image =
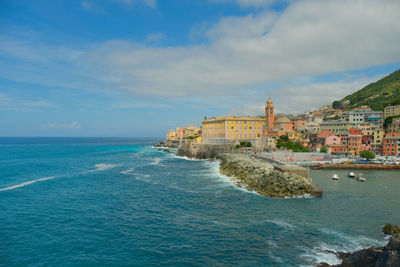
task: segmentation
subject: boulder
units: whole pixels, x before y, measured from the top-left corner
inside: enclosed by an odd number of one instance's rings
[[[388,235],[393,235],[399,237],[400,237],[400,226],[391,224],[386,224],[383,228],[383,232]]]

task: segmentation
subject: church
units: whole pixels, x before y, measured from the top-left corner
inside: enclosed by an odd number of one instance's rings
[[[295,131],[294,126],[294,122],[290,120],[285,116],[275,117],[274,110],[274,106],[271,98],[269,97],[266,104],[265,109],[265,122],[263,132],[263,136],[267,137],[267,136],[271,137],[285,135],[289,132]]]

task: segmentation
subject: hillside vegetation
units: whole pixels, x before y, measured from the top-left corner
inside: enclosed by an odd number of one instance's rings
[[[343,108],[347,110],[364,105],[368,105],[374,110],[383,110],[385,106],[391,105],[395,105],[400,104],[400,70],[398,70],[376,82],[370,84],[358,91],[352,94],[347,96],[341,100],[333,103],[334,108]],[[349,100],[350,103],[346,105]]]

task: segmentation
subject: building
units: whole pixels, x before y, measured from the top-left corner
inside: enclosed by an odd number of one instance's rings
[[[348,113],[348,121],[354,125],[355,126],[356,126],[360,123],[369,122],[382,123],[383,121],[383,112],[381,111],[374,111],[370,109],[363,109],[359,110],[352,110],[352,111]]]
[[[274,129],[279,131],[280,132],[286,133],[290,131],[294,131],[294,123],[285,116],[282,116],[278,118],[274,121]]]
[[[336,145],[331,145],[330,148],[330,153],[336,155],[342,155],[347,154],[347,145],[343,144],[338,144]]]
[[[373,137],[370,144],[371,144],[371,148],[375,153],[380,154],[382,153],[382,147],[384,135],[385,133],[383,129],[379,129],[372,132],[372,137]]]
[[[176,128],[176,133],[177,139],[182,139],[186,138],[190,136],[198,136],[200,129],[200,128],[193,126],[190,126],[186,127],[180,127]]]
[[[395,116],[400,115],[400,105],[395,105],[397,106],[388,106],[384,108],[384,117],[386,118],[390,116]]]
[[[386,132],[400,132],[400,117],[396,118],[392,118],[391,120],[391,124],[390,122],[386,127]]]
[[[166,138],[167,142],[169,140],[176,140],[177,138],[175,130],[170,130],[167,132]]]
[[[338,136],[334,135],[330,135],[326,137],[325,136],[325,141],[324,145],[327,146],[340,145],[341,143],[341,138]]]
[[[383,141],[383,147],[382,154],[386,156],[399,156],[400,154],[400,132],[396,132],[398,133],[387,133],[384,138]]]
[[[328,130],[332,132],[336,135],[343,136],[348,134],[348,130],[352,127],[354,127],[354,124],[343,120],[331,120],[333,121],[329,121],[320,123],[320,126],[321,130]]]
[[[266,104],[265,109],[265,120],[263,132],[263,136],[267,136],[270,135],[270,132],[273,131],[274,127],[274,123],[275,119],[274,114],[274,106],[271,98],[269,97]]]
[[[287,133],[289,141],[295,142],[296,141],[301,141],[303,139],[302,136],[301,132],[293,131]]]
[[[354,155],[359,155],[359,153],[363,150],[362,137],[363,137],[362,132],[360,129],[353,127],[348,130],[347,145],[347,150],[348,152],[353,154]]]
[[[205,143],[221,144],[228,143],[232,143],[236,141],[248,141],[262,139],[265,120],[263,118],[246,116],[226,116],[217,118],[214,117],[209,119],[202,122],[202,142]]]

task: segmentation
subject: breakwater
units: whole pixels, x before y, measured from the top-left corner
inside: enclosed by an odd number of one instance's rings
[[[231,177],[235,181],[237,185],[250,191],[255,191],[263,196],[272,197],[285,197],[300,196],[308,194],[313,195],[322,195],[322,190],[313,186],[312,182],[307,178],[294,173],[277,170],[273,164],[257,159],[245,154],[221,154],[216,157],[220,162],[220,172],[225,175]]]

